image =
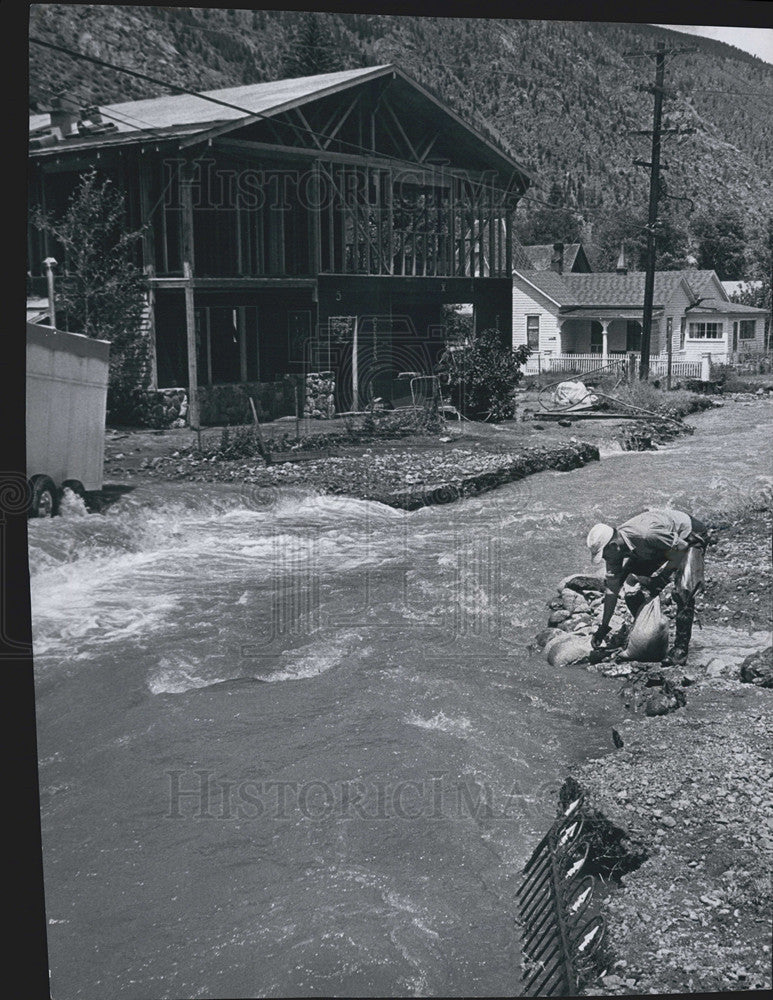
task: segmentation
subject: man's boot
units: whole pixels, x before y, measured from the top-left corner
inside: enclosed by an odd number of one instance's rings
[[[693,597],[686,598],[675,591],[674,598],[676,606],[676,630],[675,643],[668,655],[668,660],[675,665],[683,665],[687,659],[693,624],[695,607]]]

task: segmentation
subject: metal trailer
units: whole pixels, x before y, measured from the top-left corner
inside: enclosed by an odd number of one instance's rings
[[[103,480],[106,405],[109,363],[109,342],[28,322],[26,330],[26,453],[31,517],[48,517],[56,513],[63,490],[68,487],[78,494],[101,489]]]

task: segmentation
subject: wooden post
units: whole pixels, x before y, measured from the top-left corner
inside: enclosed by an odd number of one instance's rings
[[[358,316],[356,314],[353,331],[352,356],[352,410],[359,411],[359,387],[358,383],[359,379],[358,364]]]
[[[394,232],[393,199],[393,178],[392,167],[390,166],[387,173],[387,238],[389,251],[388,268],[388,274],[394,275],[394,260],[396,248],[393,236]]]
[[[672,365],[673,343],[673,330],[669,330],[667,338],[667,367],[666,386],[667,390],[670,390],[672,386]]]
[[[192,165],[189,161],[183,169],[181,180],[181,198],[182,214],[181,225],[185,307],[188,374],[188,411],[189,427],[196,429],[200,427],[196,336],[193,281],[194,253],[192,188]]]
[[[243,383],[248,381],[247,374],[247,353],[246,330],[246,307],[239,306],[237,312],[238,321],[237,328],[239,345],[240,361],[240,379]]]
[[[149,280],[148,295],[148,329],[150,364],[150,387],[154,390],[158,390],[158,377],[157,354],[155,319],[155,288],[152,282],[154,275],[154,269],[148,268],[146,273]]]

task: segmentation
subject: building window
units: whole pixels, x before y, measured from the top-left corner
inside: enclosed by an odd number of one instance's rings
[[[670,352],[673,350],[673,317],[666,317],[666,343],[667,351]]]
[[[531,351],[539,351],[539,327],[540,317],[537,315],[529,315],[527,318],[527,345]]]
[[[746,340],[755,339],[756,333],[756,320],[741,320],[739,323],[739,338],[742,340]]]
[[[683,351],[685,347],[686,325],[686,317],[681,317],[680,326],[679,351]]]
[[[718,322],[691,322],[689,325],[689,337],[694,340],[701,339],[722,339],[722,324]]]

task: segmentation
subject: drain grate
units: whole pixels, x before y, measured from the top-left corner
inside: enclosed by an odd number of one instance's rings
[[[592,875],[582,875],[590,846],[581,837],[583,821],[578,812],[582,797],[570,803],[535,849],[524,870],[524,878],[517,894],[523,937],[524,979],[523,996],[574,996],[592,974],[592,956],[604,937],[605,924],[601,914],[586,920],[596,881]]]

